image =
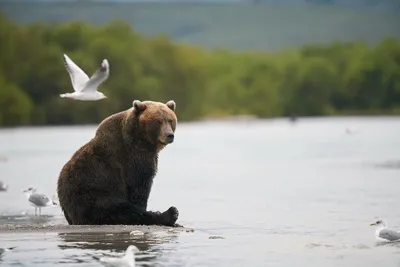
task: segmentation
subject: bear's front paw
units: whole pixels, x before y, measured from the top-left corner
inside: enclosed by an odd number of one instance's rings
[[[179,212],[177,208],[172,206],[167,211],[163,212],[163,217],[164,225],[169,226],[173,226],[177,220],[179,215]]]

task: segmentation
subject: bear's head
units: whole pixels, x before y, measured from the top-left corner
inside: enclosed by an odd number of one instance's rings
[[[175,102],[171,100],[164,104],[165,103],[150,101],[145,101],[133,100],[133,114],[136,118],[139,125],[139,129],[141,136],[145,138],[148,143],[156,147],[156,150],[159,151],[167,145],[174,141],[174,135],[176,127],[177,122],[177,118],[175,112],[176,106]]]

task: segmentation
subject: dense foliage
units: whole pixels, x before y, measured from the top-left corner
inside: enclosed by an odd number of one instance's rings
[[[224,50],[205,51],[199,48],[172,43],[168,38],[161,36],[150,38],[144,37],[133,31],[130,25],[116,21],[101,27],[95,27],[79,22],[57,25],[32,24],[25,26],[12,23],[3,15],[0,19],[0,126],[21,125],[98,123],[109,114],[129,108],[133,99],[162,101],[175,100],[177,104],[177,113],[179,120],[191,120],[207,117],[244,114],[250,114],[262,117],[289,115],[318,115],[366,113],[393,113],[400,110],[400,42],[393,38],[385,39],[372,48],[362,43],[336,43],[329,45],[309,45],[295,50],[276,53],[258,52],[232,52]],[[71,83],[63,63],[64,52],[91,77],[102,58],[108,58],[111,67],[110,78],[98,89],[107,95],[109,99],[93,102],[86,102],[61,99],[58,94],[73,91]]]

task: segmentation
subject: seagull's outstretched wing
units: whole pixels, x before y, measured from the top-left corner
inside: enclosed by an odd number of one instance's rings
[[[85,85],[89,80],[89,78],[87,74],[80,68],[65,54],[64,55],[64,64],[70,76],[72,84],[73,87],[76,92],[80,92]]]
[[[400,232],[390,229],[384,228],[386,229],[382,229],[379,233],[379,237],[390,241],[400,240]]]
[[[95,73],[91,76],[89,81],[87,81],[87,82],[82,90],[82,92],[93,92],[97,90],[97,87],[107,79],[109,75],[109,64],[107,59],[104,59],[98,67]]]

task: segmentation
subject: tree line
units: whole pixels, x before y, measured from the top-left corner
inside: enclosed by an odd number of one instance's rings
[[[400,42],[394,38],[385,39],[372,48],[363,42],[335,43],[324,45],[312,44],[295,49],[272,53],[267,51],[234,52],[222,49],[206,50],[198,47],[174,43],[163,35],[152,37],[143,36],[122,21],[114,21],[102,26],[95,27],[81,22],[73,22],[56,25],[38,23],[22,25],[11,22],[4,14],[0,14],[0,126],[98,123],[108,115],[129,108],[134,99],[161,101],[175,100],[177,104],[177,116],[180,121],[196,120],[206,117],[219,117],[231,115],[252,115],[263,118],[281,116],[316,116],[340,114],[400,113]],[[64,52],[91,77],[101,60],[107,58],[110,63],[110,77],[99,88],[109,99],[93,102],[77,101],[59,98],[59,94],[73,91],[70,79],[63,63]]]

